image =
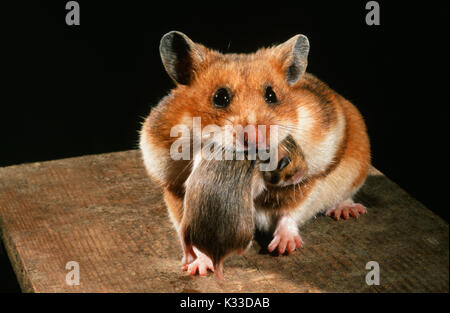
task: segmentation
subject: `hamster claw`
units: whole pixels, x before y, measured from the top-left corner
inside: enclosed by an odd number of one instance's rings
[[[297,248],[301,247],[303,243],[299,234],[297,225],[293,219],[289,217],[285,216],[280,219],[277,228],[274,233],[273,239],[268,246],[267,249],[269,252],[273,252],[278,247],[278,253],[283,255],[286,251],[289,256]]]
[[[330,216],[334,218],[336,220],[340,220],[341,217],[346,220],[349,219],[350,216],[356,219],[362,214],[366,214],[368,212],[367,211],[366,207],[361,204],[353,202],[353,200],[349,199],[341,202],[336,205],[332,208],[326,211],[326,216]]]
[[[210,258],[195,247],[193,247],[193,250],[196,256],[196,258],[191,262],[183,265],[183,269],[189,273],[192,277],[198,273],[200,277],[201,276],[205,276],[208,274],[208,270],[213,272],[215,271],[212,260]]]

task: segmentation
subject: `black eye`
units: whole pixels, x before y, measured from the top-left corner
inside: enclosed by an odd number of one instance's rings
[[[265,95],[264,95],[266,103],[271,104],[276,104],[278,101],[277,97],[271,86],[267,86],[265,90]]]
[[[220,108],[225,108],[229,105],[231,101],[231,97],[229,91],[225,88],[219,88],[215,93],[213,97],[213,102],[215,107]]]

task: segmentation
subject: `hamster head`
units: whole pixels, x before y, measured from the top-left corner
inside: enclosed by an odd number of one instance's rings
[[[202,126],[215,125],[214,136],[220,135],[220,139],[225,146],[246,150],[250,146],[267,149],[272,143],[275,147],[298,127],[298,116],[295,105],[298,101],[292,91],[299,83],[306,70],[309,47],[308,39],[303,35],[297,35],[282,44],[269,48],[263,48],[252,54],[223,54],[196,43],[180,32],[172,31],[161,37],[160,52],[165,69],[176,84],[176,88],[172,92],[171,104],[174,123],[192,126],[194,117],[200,117]],[[211,133],[202,134],[202,138],[211,137]],[[277,131],[270,128],[277,124]]]

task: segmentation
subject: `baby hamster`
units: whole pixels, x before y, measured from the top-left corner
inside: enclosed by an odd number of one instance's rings
[[[180,234],[185,253],[185,259],[196,258],[195,247],[198,253],[204,253],[211,259],[213,270],[219,278],[223,280],[223,261],[225,257],[233,252],[240,254],[245,251],[253,239],[254,229],[253,213],[254,209],[254,186],[258,175],[254,160],[237,160],[234,156],[232,160],[206,160],[202,158],[198,158],[189,177],[186,182],[186,191],[184,199],[184,212],[181,222]],[[204,268],[200,274],[205,274]]]

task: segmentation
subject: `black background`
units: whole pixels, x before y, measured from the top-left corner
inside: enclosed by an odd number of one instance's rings
[[[149,111],[174,85],[164,71],[158,52],[159,40],[164,33],[174,29],[182,31],[196,41],[223,52],[252,52],[260,47],[282,42],[298,33],[307,34],[311,44],[308,70],[351,101],[360,109],[367,123],[372,146],[373,164],[432,210],[448,221],[448,156],[449,86],[448,63],[448,1],[429,1],[418,4],[407,1],[379,1],[381,9],[381,26],[365,25],[365,1],[339,1],[205,2],[201,3],[164,1],[152,2],[79,1],[81,26],[66,26],[65,21],[65,1],[21,1],[15,6],[1,6],[1,48],[2,52],[0,72],[4,79],[0,91],[0,166],[136,148],[140,124]]]
[[[411,2],[407,1],[379,1],[381,9],[381,26],[365,25],[365,1],[298,1],[288,2],[277,1],[267,2],[184,2],[78,1],[81,8],[81,26],[65,25],[65,1],[21,1],[14,5],[1,5],[0,14],[1,49],[0,74],[3,78],[0,90],[0,166],[136,148],[140,124],[149,111],[174,85],[165,72],[160,60],[158,48],[161,36],[171,30],[180,30],[196,41],[223,52],[252,52],[261,47],[282,42],[299,32],[308,35],[311,45],[308,70],[355,104],[365,117],[371,139],[373,164],[380,170],[432,210],[448,221],[448,163],[449,87],[448,62],[448,1]]]

